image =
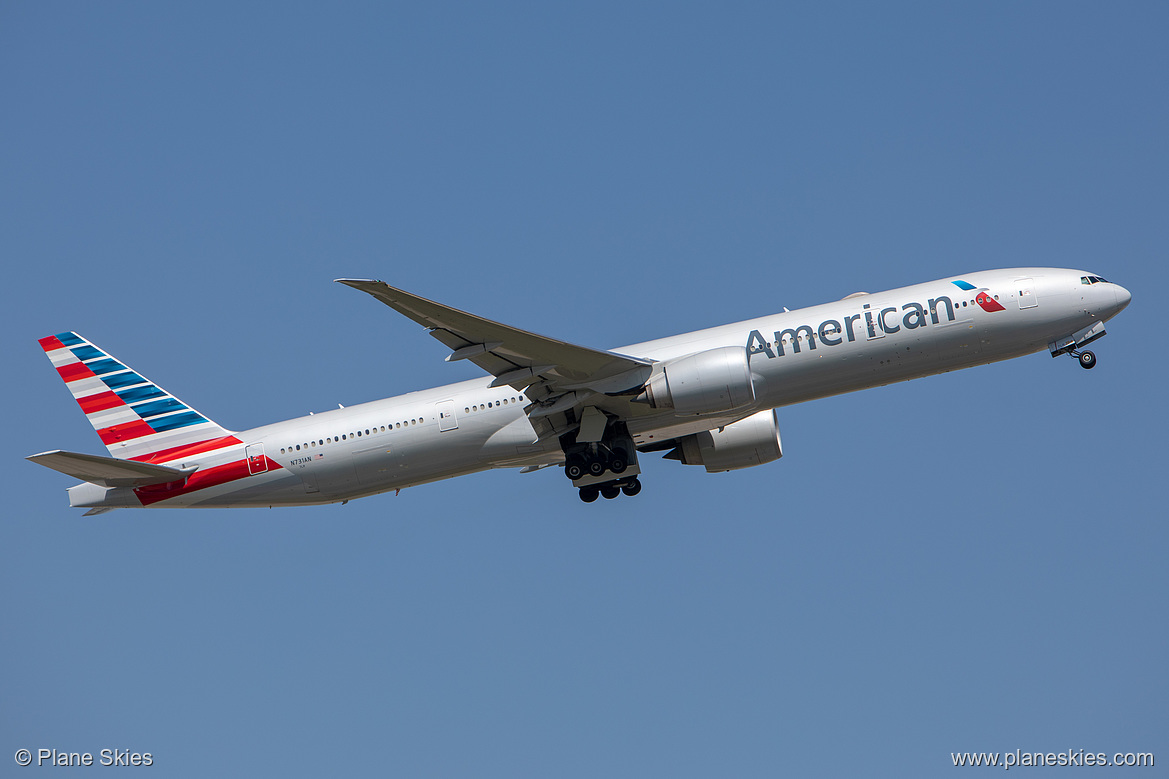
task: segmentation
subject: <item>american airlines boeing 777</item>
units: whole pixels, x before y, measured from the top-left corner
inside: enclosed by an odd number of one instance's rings
[[[226,430],[73,331],[42,338],[40,344],[107,448],[109,457],[56,450],[30,456],[30,460],[83,481],[68,490],[70,505],[99,513],[116,508],[286,506],[339,502],[494,468],[538,469],[560,465],[585,502],[641,492],[639,453],[668,452],[664,457],[717,472],[762,465],[783,456],[774,408],[1048,350],[1052,356],[1070,355],[1091,369],[1097,358],[1083,347],[1105,334],[1104,323],[1129,305],[1129,291],[1087,271],[1046,268],[1017,268],[978,272],[878,293],[854,293],[836,302],[605,351],[542,336],[469,314],[372,280],[339,279],[420,324],[450,350],[447,361],[470,360],[491,376],[236,432]]]

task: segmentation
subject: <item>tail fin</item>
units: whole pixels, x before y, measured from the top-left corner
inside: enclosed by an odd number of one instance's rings
[[[113,457],[121,459],[166,461],[171,453],[181,456],[197,444],[209,444],[225,437],[231,437],[231,433],[73,332],[66,332],[40,339],[40,344]]]

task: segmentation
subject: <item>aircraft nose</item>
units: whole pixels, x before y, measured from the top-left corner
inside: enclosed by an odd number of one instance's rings
[[[1118,313],[1128,306],[1131,300],[1131,293],[1125,288],[1119,285],[1114,285],[1115,289],[1116,306],[1116,310]]]

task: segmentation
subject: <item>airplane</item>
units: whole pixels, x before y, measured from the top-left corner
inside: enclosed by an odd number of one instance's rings
[[[38,341],[107,448],[109,457],[55,450],[26,458],[83,482],[68,489],[69,503],[96,515],[116,508],[269,507],[338,503],[490,469],[560,467],[586,503],[641,492],[639,454],[654,453],[716,473],[763,465],[784,455],[775,408],[1049,350],[1052,356],[1071,355],[1084,368],[1094,368],[1097,357],[1084,347],[1105,335],[1104,324],[1130,304],[1129,290],[1081,270],[1032,267],[982,271],[877,293],[856,292],[834,302],[609,350],[581,346],[478,317],[373,280],[337,279],[418,323],[450,351],[446,361],[470,360],[490,376],[239,431],[229,431],[72,331]]]

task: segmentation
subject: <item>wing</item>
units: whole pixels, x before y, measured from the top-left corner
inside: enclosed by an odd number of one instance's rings
[[[407,317],[429,329],[431,335],[452,350],[447,361],[467,359],[494,376],[492,387],[508,385],[527,394],[534,403],[526,409],[541,437],[566,429],[576,416],[571,414],[565,421],[537,425],[537,421],[561,414],[600,396],[605,406],[627,406],[629,397],[638,393],[652,372],[652,361],[576,345],[509,326],[440,304],[374,280],[338,279],[338,282],[365,292]]]

